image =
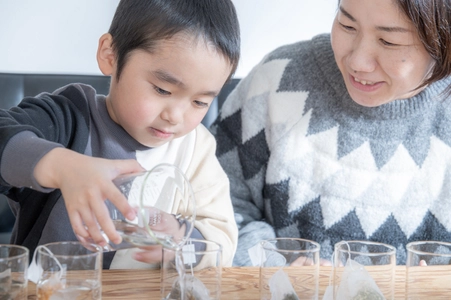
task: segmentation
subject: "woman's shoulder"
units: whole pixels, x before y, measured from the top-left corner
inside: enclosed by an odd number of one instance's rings
[[[307,40],[303,40],[293,43],[284,45],[277,48],[272,51],[265,56],[264,62],[266,62],[277,59],[290,59],[297,58],[300,56],[304,56],[308,57],[312,55],[322,55],[323,52],[331,52],[332,50],[330,40],[330,33],[326,33],[315,36],[311,39]]]
[[[341,76],[336,64],[330,40],[330,34],[322,34],[316,36],[309,40],[301,41],[295,43],[282,46],[267,54],[263,59],[260,64],[256,66],[248,76],[251,81],[268,86],[278,86],[278,91],[309,90],[319,81],[326,80],[327,82],[340,80]]]

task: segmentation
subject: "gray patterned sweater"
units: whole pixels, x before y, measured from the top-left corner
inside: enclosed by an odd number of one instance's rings
[[[372,240],[391,244],[397,248],[397,261],[401,264],[405,263],[405,243],[416,240],[451,240],[451,98],[440,97],[440,93],[451,83],[450,78],[437,82],[412,98],[393,102],[373,108],[359,106],[349,96],[335,62],[328,35],[320,35],[311,40],[281,47],[265,57],[236,88],[229,96],[211,129],[218,142],[217,154],[231,181],[231,193],[235,211],[235,218],[240,230],[238,248],[234,261],[234,265],[251,265],[247,250],[261,240],[277,236],[301,237],[319,242],[321,246],[321,258],[330,259],[334,244],[342,240]]]

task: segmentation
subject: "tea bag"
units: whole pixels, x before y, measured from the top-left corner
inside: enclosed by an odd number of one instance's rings
[[[296,294],[288,276],[281,267],[277,272],[273,274],[269,281],[269,285],[271,293],[271,300],[300,300]]]
[[[192,275],[185,275],[184,286],[185,299],[192,300],[209,300],[210,298],[209,291],[202,282],[202,281]],[[181,299],[180,278],[178,278],[174,283],[171,290],[170,294],[166,299]]]
[[[336,298],[338,300],[383,300],[385,299],[382,293],[373,279],[364,267],[364,266],[355,261],[351,259],[348,259],[345,266],[340,283],[338,287]]]
[[[334,287],[332,285],[328,285],[326,289],[324,294],[322,300],[333,300],[333,293]]]
[[[54,257],[52,252],[46,247],[41,245],[37,247],[33,255],[33,259],[28,268],[28,279],[34,283],[37,284],[40,279],[43,272],[43,270],[41,266],[37,263],[36,255],[39,249],[43,249],[49,254],[50,258],[51,256],[55,261],[60,270],[50,277],[50,280],[53,286],[55,280],[59,282],[62,277],[64,276],[66,268],[61,265],[56,257]]]
[[[28,280],[29,280],[36,284],[38,281],[42,273],[42,268],[41,268],[36,264],[35,255],[34,255],[31,263],[28,268]]]

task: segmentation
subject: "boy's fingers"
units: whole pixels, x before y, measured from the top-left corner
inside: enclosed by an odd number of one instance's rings
[[[145,251],[139,252],[137,252],[133,254],[133,258],[138,261],[146,263],[156,263],[161,261],[162,259],[162,247],[160,246],[155,246],[151,247],[147,247]]]
[[[122,214],[124,216],[129,220],[133,220],[136,216],[135,210],[131,207],[127,200],[127,199],[113,183],[112,187],[108,189],[108,193],[107,197],[110,201]]]
[[[101,228],[110,241],[116,244],[117,244],[121,243],[122,239],[118,232],[117,232],[113,222],[111,218],[107,207],[104,202],[96,202],[92,204],[92,209],[95,214],[98,223]]]
[[[89,232],[90,237],[92,238],[93,242],[102,246],[105,245],[106,242],[100,230],[99,225],[92,212],[91,212],[88,207],[86,211],[81,212],[81,216],[87,229]]]
[[[129,160],[118,161],[121,165],[121,174],[134,173],[146,171],[136,160],[131,160],[133,159]]]
[[[89,237],[89,233],[85,227],[79,214],[77,212],[69,214],[69,217],[73,230],[75,234],[76,235],[84,238],[88,238]]]

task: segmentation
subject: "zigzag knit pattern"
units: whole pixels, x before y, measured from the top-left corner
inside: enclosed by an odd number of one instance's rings
[[[409,99],[399,100],[374,108],[362,107],[352,101],[347,92],[341,75],[336,65],[330,43],[330,35],[320,35],[311,40],[281,47],[270,54],[244,78],[228,98],[212,128],[218,143],[217,154],[231,181],[231,192],[235,210],[235,217],[240,229],[240,238],[234,265],[250,265],[247,249],[262,239],[278,236],[301,237],[319,242],[322,248],[321,257],[331,259],[334,244],[342,240],[373,240],[396,246],[398,263],[405,264],[405,244],[415,240],[451,240],[451,99],[442,97],[441,93],[451,82],[449,78],[428,87],[419,94]]]

